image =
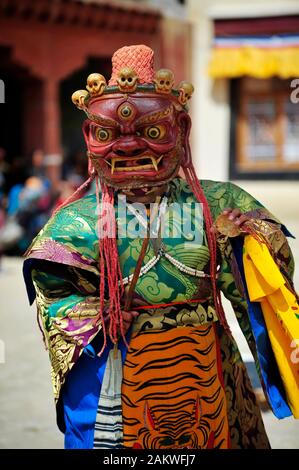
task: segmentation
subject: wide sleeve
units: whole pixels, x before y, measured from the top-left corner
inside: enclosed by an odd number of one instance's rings
[[[233,183],[228,183],[231,203],[233,208],[238,208],[252,220],[253,227],[256,232],[261,234],[267,241],[272,254],[284,275],[288,277],[288,281],[292,284],[295,266],[294,265],[294,258],[288,242],[287,238],[294,238],[294,237],[285,225],[265,207],[251,195]]]
[[[230,302],[235,314],[239,325],[253,356],[258,374],[267,400],[269,405],[276,417],[281,418],[291,415],[287,402],[283,385],[281,380],[262,315],[259,311],[253,313],[254,304],[249,302],[246,294],[241,275],[235,267],[232,269],[229,260],[222,261],[222,267],[218,281],[218,285],[224,295]]]
[[[44,339],[49,352],[52,371],[52,378],[55,398],[58,402],[61,389],[68,373],[76,362],[83,351],[101,329],[101,325],[98,320],[99,304],[98,238],[96,233],[95,196],[88,196],[65,207],[52,217],[35,239],[25,254],[23,272],[30,303],[36,302],[39,323],[44,335]]]
[[[83,351],[101,329],[101,324],[98,317],[99,311],[99,300],[97,288],[98,280],[96,276],[74,267],[45,261],[35,260],[31,270],[31,277],[36,294],[36,304],[38,319],[49,354],[51,366],[51,374],[55,400],[58,401],[61,389],[69,372],[77,361]]]
[[[218,284],[223,293],[230,301],[234,310],[239,324],[253,355],[258,373],[267,399],[275,415],[279,418],[283,418],[292,414],[289,407],[284,386],[282,382],[281,376],[269,337],[269,334],[260,304],[256,302],[252,302],[248,293],[248,288],[244,271],[243,257],[244,245],[244,236],[229,238],[219,235],[218,242],[222,258],[221,269]],[[251,219],[251,226],[254,232],[263,239],[269,249],[269,253],[282,274],[289,289],[294,292],[292,278],[294,270],[294,263],[292,254],[286,237],[291,235],[283,224],[264,207],[249,194],[237,186],[229,183],[228,188],[229,194],[229,206],[233,208],[239,208],[243,213],[247,213]]]

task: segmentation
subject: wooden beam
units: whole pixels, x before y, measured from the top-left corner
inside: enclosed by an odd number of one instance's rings
[[[214,24],[215,32],[215,36],[253,35],[258,34],[264,35],[288,33],[299,33],[299,15],[294,16],[286,16],[262,18],[239,19],[221,20],[215,20]]]

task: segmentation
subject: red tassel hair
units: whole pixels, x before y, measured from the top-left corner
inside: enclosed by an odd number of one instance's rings
[[[192,161],[189,141],[189,137],[191,126],[191,118],[185,113],[178,118],[185,132],[184,151],[182,166],[187,182],[191,188],[196,198],[203,205],[203,213],[205,224],[208,246],[210,254],[210,271],[213,293],[213,297],[217,315],[219,320],[230,336],[231,334],[230,328],[227,322],[222,304],[220,291],[217,287],[217,245],[215,233],[211,230],[213,225],[213,220],[209,205],[205,195],[197,177]]]
[[[114,208],[114,190],[103,183],[101,185],[101,201],[100,198],[100,187],[97,175],[89,159],[89,178],[70,196],[53,211],[53,215],[63,208],[82,197],[93,180],[95,179],[96,183],[96,196],[97,204],[98,224],[97,228],[99,240],[99,269],[100,277],[99,294],[100,302],[98,315],[92,323],[96,324],[100,321],[102,327],[104,340],[102,348],[98,355],[101,355],[107,343],[107,336],[105,319],[109,318],[109,337],[114,344],[118,341],[118,326],[123,340],[127,344],[124,333],[123,322],[121,311],[121,304],[120,300],[123,293],[123,288],[122,275],[119,260],[117,247],[116,222]],[[104,301],[105,293],[105,278],[107,281],[106,287],[109,293],[109,308],[105,311]]]
[[[96,190],[98,217],[99,255],[100,289],[100,300],[99,313],[94,323],[100,320],[102,325],[104,339],[102,348],[98,355],[101,355],[107,343],[107,335],[104,315],[105,279],[107,280],[106,287],[109,293],[109,306],[105,313],[109,321],[109,336],[114,345],[118,340],[118,326],[125,344],[127,344],[124,333],[121,306],[121,298],[124,290],[117,246],[116,221],[114,207],[114,189],[101,182],[101,191],[102,197],[100,202],[99,189],[99,182],[97,176],[96,181]]]

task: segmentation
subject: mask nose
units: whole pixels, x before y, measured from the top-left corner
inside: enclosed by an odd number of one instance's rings
[[[128,137],[123,137],[118,140],[112,147],[113,151],[117,156],[126,157],[134,156],[138,156],[145,152],[146,148],[147,148],[145,144],[142,140],[137,138],[133,136],[126,136]]]

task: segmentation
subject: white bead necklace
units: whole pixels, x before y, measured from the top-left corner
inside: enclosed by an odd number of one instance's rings
[[[141,268],[139,276],[140,277],[147,273],[151,269],[155,266],[162,257],[163,256],[173,265],[180,271],[195,277],[202,278],[208,278],[211,276],[203,271],[192,268],[186,265],[174,258],[168,253],[165,250],[165,246],[162,241],[157,254],[152,258]],[[165,214],[167,205],[167,198],[165,195],[160,203],[158,216],[157,225],[154,231],[151,231],[153,235],[157,236],[160,226],[161,220],[161,216]],[[135,215],[139,222],[147,229],[147,223],[141,215],[136,210],[132,205],[128,205],[128,208],[133,215]],[[123,285],[130,283],[133,278],[134,272],[128,276],[122,279]]]

